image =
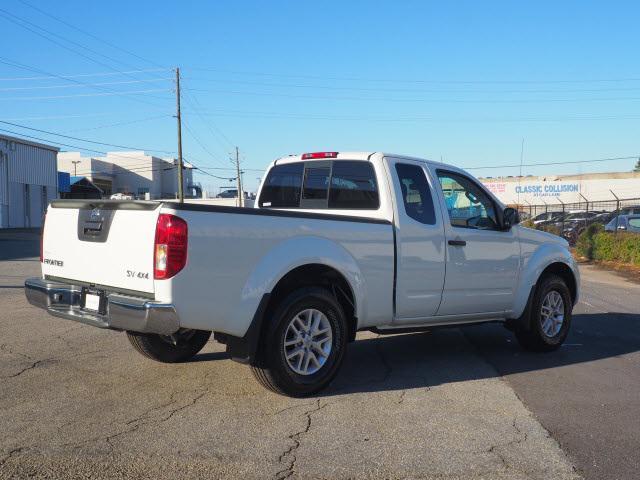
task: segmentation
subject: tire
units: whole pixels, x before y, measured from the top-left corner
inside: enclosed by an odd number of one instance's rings
[[[529,320],[528,326],[520,325],[515,328],[515,335],[519,343],[525,350],[541,352],[547,352],[557,350],[564,342],[569,332],[572,316],[572,303],[570,291],[563,279],[556,275],[546,275],[540,279],[528,309]],[[545,302],[548,298],[553,305],[554,292],[562,299],[562,306],[556,310],[564,315],[558,329],[557,324],[557,319],[548,324],[545,332],[545,317],[543,313],[543,306],[548,307]],[[553,325],[552,329],[549,325]]]
[[[341,366],[345,353],[348,340],[348,331],[346,317],[340,305],[332,294],[324,288],[312,287],[297,290],[286,297],[276,308],[267,331],[261,339],[262,346],[261,361],[251,367],[253,373],[258,382],[268,389],[276,393],[293,397],[302,397],[314,394],[327,386],[333,379]],[[302,354],[287,359],[296,349],[303,350]],[[294,334],[297,328],[306,337],[302,339]],[[306,373],[301,373],[306,362],[308,366]],[[293,343],[298,338],[300,342],[288,346],[284,343]],[[311,328],[302,327],[307,320]],[[308,331],[321,333],[309,335]],[[330,341],[330,351],[326,351]],[[318,348],[319,343],[324,350]]]
[[[146,334],[127,331],[127,336],[134,349],[146,357],[159,362],[166,363],[174,363],[183,362],[190,359],[198,353],[204,346],[211,336],[211,332],[199,330],[181,329],[172,336],[166,336],[154,334]]]

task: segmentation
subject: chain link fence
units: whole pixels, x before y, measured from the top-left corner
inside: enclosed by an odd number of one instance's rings
[[[618,233],[618,227],[619,215],[630,214],[640,215],[640,197],[636,198],[590,201],[585,197],[584,201],[572,203],[554,203],[532,204],[526,203],[514,206],[519,210],[523,223],[528,226],[562,236],[568,240],[571,245],[575,244],[577,238],[589,225],[597,223],[605,226],[613,221],[612,231]]]

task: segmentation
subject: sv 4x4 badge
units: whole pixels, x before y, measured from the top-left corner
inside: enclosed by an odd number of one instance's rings
[[[147,272],[139,272],[128,270],[126,272],[128,278],[132,278],[147,279],[149,278],[149,273]]]

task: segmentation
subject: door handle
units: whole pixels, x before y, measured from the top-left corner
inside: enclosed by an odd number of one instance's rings
[[[466,241],[462,240],[448,240],[448,244],[452,246],[466,246]]]

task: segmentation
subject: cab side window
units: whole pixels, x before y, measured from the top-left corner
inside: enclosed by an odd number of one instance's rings
[[[437,173],[446,204],[452,226],[457,227],[490,230],[499,230],[494,202],[474,181],[463,175],[438,169]]]
[[[434,205],[429,185],[424,171],[421,167],[417,165],[397,163],[395,167],[402,192],[402,197],[405,211],[408,216],[421,223],[429,225],[435,225],[436,221]]]

